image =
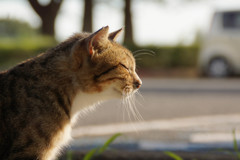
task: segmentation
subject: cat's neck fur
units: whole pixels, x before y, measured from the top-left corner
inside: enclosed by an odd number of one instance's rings
[[[85,93],[81,91],[78,91],[72,102],[71,111],[70,116],[71,114],[71,122],[73,125],[76,121],[78,115],[82,112],[85,112],[94,109],[97,104],[98,106],[101,102],[114,98],[118,98],[119,95],[116,94],[110,86],[109,88],[102,92],[96,93]]]

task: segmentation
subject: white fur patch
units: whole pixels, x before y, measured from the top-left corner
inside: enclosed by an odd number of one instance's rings
[[[56,156],[57,155],[60,153],[61,147],[65,146],[72,138],[71,137],[71,126],[69,123],[68,125],[64,125],[66,126],[56,134],[52,140],[50,146],[50,148],[45,151],[47,152],[42,155],[44,155],[43,159],[48,160],[53,160]]]
[[[99,104],[104,101],[107,100],[115,98],[119,98],[121,97],[120,93],[119,93],[116,91],[111,87],[110,87],[104,91],[97,93],[84,93],[81,91],[80,90],[74,99],[72,104],[71,113],[71,122],[72,124],[76,121],[77,117],[80,112],[80,111],[84,113],[84,112],[88,112],[89,110],[94,109],[97,104]]]
[[[117,98],[121,97],[121,94],[114,90],[113,87],[109,87],[109,88],[102,92],[89,94],[90,93],[84,93],[80,91],[78,93],[74,99],[72,104],[71,113],[71,124],[65,125],[65,127],[56,134],[51,142],[50,146],[49,147],[44,154],[43,159],[49,160],[53,160],[60,151],[62,147],[66,145],[71,139],[71,128],[73,124],[76,120],[78,115],[81,111],[86,112],[92,109],[94,109],[94,105],[95,106],[101,102],[110,99]]]

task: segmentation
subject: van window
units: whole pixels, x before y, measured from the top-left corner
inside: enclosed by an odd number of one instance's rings
[[[223,25],[224,29],[240,29],[240,12],[227,12],[223,13]]]

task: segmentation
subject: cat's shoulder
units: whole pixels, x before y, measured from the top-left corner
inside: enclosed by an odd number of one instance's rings
[[[70,42],[78,40],[83,39],[91,35],[91,33],[84,32],[82,33],[75,33],[62,43],[66,42]]]
[[[67,39],[55,47],[52,48],[47,51],[48,53],[51,52],[57,52],[62,50],[62,51],[72,48],[72,47],[76,41],[83,39],[89,36],[90,34],[91,33],[86,33],[87,32],[83,33],[76,33],[71,36]]]

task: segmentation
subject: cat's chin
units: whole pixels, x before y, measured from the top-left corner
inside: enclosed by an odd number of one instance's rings
[[[117,94],[118,98],[126,98],[130,96],[136,92],[134,91],[130,90],[129,89],[127,93],[126,90],[121,90],[123,91],[116,89],[114,89],[114,92]]]
[[[118,97],[119,98],[121,98],[124,94],[122,93],[124,92],[120,90],[113,88],[115,89],[113,89],[116,94]]]

